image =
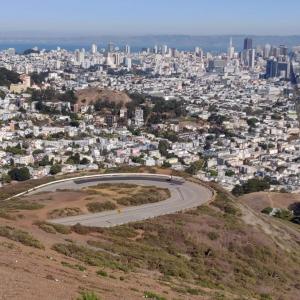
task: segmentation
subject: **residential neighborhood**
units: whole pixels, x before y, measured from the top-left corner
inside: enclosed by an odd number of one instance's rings
[[[298,48],[291,49],[293,55],[288,55],[286,46],[252,46],[252,40],[246,38],[243,52],[236,52],[231,39],[229,43],[228,53],[215,54],[202,51],[199,46],[193,51],[180,51],[165,45],[142,49],[138,52],[131,52],[129,44],[120,49],[111,43],[104,49],[99,49],[94,43],[90,50],[80,49],[73,52],[58,48],[50,51],[34,48],[19,54],[12,48],[0,52],[0,142],[0,171],[3,185],[12,180],[19,180],[15,173],[26,168],[25,176],[21,180],[42,178],[51,175],[111,168],[123,165],[171,168],[175,171],[187,171],[205,181],[216,181],[229,191],[252,178],[266,178],[274,190],[296,192],[300,190],[300,145],[297,109],[297,84],[299,77],[300,52]],[[276,61],[276,73],[269,68]]]

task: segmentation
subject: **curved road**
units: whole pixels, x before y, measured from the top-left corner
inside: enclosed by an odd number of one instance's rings
[[[148,204],[132,207],[125,208],[120,211],[117,210],[62,218],[49,221],[53,223],[72,226],[78,223],[85,226],[102,227],[110,227],[143,220],[177,212],[197,207],[209,201],[213,196],[212,191],[205,187],[182,179],[178,177],[174,177],[172,181],[168,181],[168,176],[144,174],[114,174],[110,176],[79,179],[73,179],[62,182],[55,183],[41,188],[37,187],[32,193],[52,191],[59,189],[70,189],[79,190],[84,187],[95,185],[101,182],[126,183],[131,183],[143,185],[153,185],[169,189],[171,194],[169,199],[155,203]]]

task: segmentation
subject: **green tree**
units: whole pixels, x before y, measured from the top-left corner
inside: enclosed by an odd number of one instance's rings
[[[41,161],[39,161],[39,166],[45,166],[50,165],[50,163],[48,155],[45,155]]]
[[[19,74],[13,71],[11,71],[5,68],[0,68],[0,86],[10,86],[11,83],[15,84],[19,82],[20,82],[19,75]]]
[[[234,171],[233,171],[229,169],[225,171],[225,176],[231,177],[235,175]]]
[[[241,185],[236,185],[232,191],[232,192],[235,196],[239,196],[245,194],[252,193],[256,192],[263,191],[270,189],[270,185],[269,181],[264,178],[265,179],[254,178],[250,179]]]
[[[21,168],[14,168],[9,171],[8,174],[12,180],[20,181],[24,181],[30,179],[30,173],[28,168],[27,167],[23,167]]]
[[[50,170],[50,174],[52,175],[56,175],[56,174],[61,172],[62,168],[62,166],[58,164],[54,164],[56,165],[51,166]]]
[[[161,155],[164,156],[168,156],[168,151],[166,150],[170,149],[170,146],[168,141],[164,140],[160,140],[159,142],[158,149]]]
[[[86,165],[90,163],[90,160],[84,157],[81,161],[80,159],[80,164],[85,165]]]
[[[199,161],[194,162],[188,167],[186,171],[190,174],[192,175],[196,175],[201,169],[202,171],[205,165],[205,161],[202,159],[197,160]]]

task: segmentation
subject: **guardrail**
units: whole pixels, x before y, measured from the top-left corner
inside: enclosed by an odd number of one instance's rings
[[[70,181],[86,179],[103,178],[107,178],[128,177],[140,177],[159,178],[169,180],[184,182],[184,180],[182,177],[165,175],[163,174],[141,173],[114,173],[110,174],[104,174],[88,175],[69,178],[54,181],[37,186],[28,190],[12,196],[5,200],[9,200],[20,197],[45,187],[56,184]]]

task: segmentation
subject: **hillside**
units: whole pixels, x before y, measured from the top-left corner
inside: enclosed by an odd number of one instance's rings
[[[76,95],[78,99],[77,103],[80,105],[86,105],[92,102],[96,102],[97,100],[113,102],[117,104],[121,103],[121,104],[125,105],[127,103],[131,102],[131,100],[129,96],[124,92],[115,91],[107,89],[93,88],[89,88],[87,89],[79,90]]]
[[[43,214],[40,213],[45,205],[51,205],[56,194],[50,193],[24,198],[9,204],[1,202],[0,251],[1,299],[76,299],[80,291],[86,290],[93,291],[102,299],[142,299],[145,295],[152,299],[204,299],[251,299],[266,300],[270,299],[295,300],[300,298],[299,272],[300,262],[300,226],[289,230],[271,218],[266,217],[237,201],[215,185],[218,194],[214,202],[194,210],[110,229],[89,229],[78,226],[71,228],[60,226],[55,227],[43,223]],[[73,201],[77,201],[75,194],[65,198],[61,195],[71,191],[59,191],[61,199],[72,207]]]
[[[240,197],[240,201],[253,209],[258,212],[262,210],[267,207],[278,208],[287,209],[292,205],[295,203],[299,202],[300,204],[300,195],[298,194],[277,193],[257,192],[259,193],[254,193],[243,195],[245,196]]]

